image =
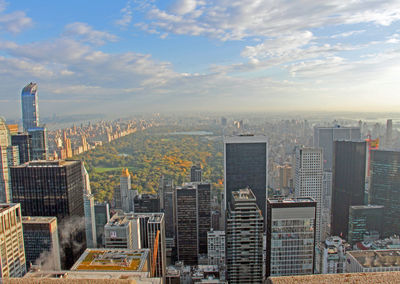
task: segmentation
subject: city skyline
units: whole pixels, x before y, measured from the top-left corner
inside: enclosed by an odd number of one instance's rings
[[[75,113],[114,113],[125,114],[141,111],[171,111],[181,109],[201,111],[250,111],[315,110],[396,111],[400,103],[396,95],[400,56],[398,51],[400,6],[396,1],[375,2],[371,1],[334,3],[286,3],[265,1],[232,3],[225,1],[206,1],[184,0],[163,2],[103,1],[91,6],[75,1],[60,3],[44,2],[34,5],[27,5],[28,1],[15,2],[0,0],[0,82],[4,88],[0,98],[0,112],[6,116],[19,116],[20,108],[19,96],[21,88],[31,81],[37,82],[42,114],[48,116],[54,113],[65,114],[71,109]]]

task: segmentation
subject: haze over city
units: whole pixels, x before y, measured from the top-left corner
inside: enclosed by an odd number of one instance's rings
[[[42,115],[85,113],[99,113],[123,115],[141,111],[310,111],[397,111],[400,104],[398,75],[400,70],[399,35],[400,5],[398,1],[326,1],[322,4],[317,2],[279,1],[203,1],[189,0],[167,1],[99,1],[94,2],[71,1],[43,1],[37,2],[0,0],[0,112],[10,118],[20,118],[20,94],[22,86],[31,81],[38,82]]]

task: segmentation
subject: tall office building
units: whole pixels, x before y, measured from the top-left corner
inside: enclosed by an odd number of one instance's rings
[[[122,175],[120,177],[120,184],[121,204],[121,209],[125,212],[133,212],[134,210],[134,199],[137,194],[138,196],[138,191],[136,190],[132,190],[131,185],[131,177],[127,168],[122,171]]]
[[[11,203],[9,204],[2,203],[0,206],[0,272],[0,278],[17,277],[23,277],[26,272],[26,263],[24,245],[23,232],[21,216],[20,204]]]
[[[271,199],[267,200],[267,239],[266,276],[277,276],[294,275],[313,274],[314,271],[315,237],[316,226],[315,225],[317,203],[311,198]]]
[[[151,215],[148,219],[147,224],[147,230],[148,246],[147,246],[150,250],[151,259],[156,258],[156,263],[155,274],[151,277],[165,277],[166,273],[166,263],[167,265],[166,256],[166,251],[165,230],[165,226],[164,213],[156,213]],[[158,249],[155,249],[156,240],[158,244]],[[156,238],[158,234],[158,239]],[[156,253],[156,256],[153,254]]]
[[[364,236],[367,232],[376,231],[381,235],[383,227],[384,206],[380,205],[359,205],[357,206],[350,206],[349,212],[348,231],[348,242],[352,245],[358,242],[364,241]]]
[[[172,179],[163,176],[161,179],[159,188],[160,202],[160,210],[164,213],[166,228],[166,238],[175,238],[175,192],[174,185]]]
[[[29,269],[31,265],[40,265],[43,269],[50,270],[61,270],[59,240],[58,236],[57,217],[34,217],[28,216],[26,217],[22,217],[23,232],[27,267]]]
[[[191,167],[190,174],[190,182],[201,182],[202,180],[202,170],[201,165],[194,165]]]
[[[133,201],[134,199],[133,205],[134,203],[134,212],[137,213],[151,213],[160,212],[160,199],[158,195],[154,194],[138,194],[140,195],[135,195]]]
[[[97,246],[96,223],[95,224],[94,197],[92,193],[91,194],[91,189],[90,184],[89,175],[82,162],[82,175],[84,183],[84,190],[83,194],[84,204],[85,226],[86,238],[86,243],[88,248],[96,248]]]
[[[342,127],[338,125],[333,127],[314,127],[314,147],[321,148],[323,149],[324,161],[324,170],[332,170],[333,162],[333,142],[339,140],[361,140],[361,132],[359,127]]]
[[[226,247],[225,240],[225,231],[216,231],[212,230],[208,232],[208,265],[217,265],[220,267],[225,267],[226,255],[225,251]]]
[[[21,96],[22,110],[22,114],[23,128],[25,132],[32,128],[35,128],[39,126],[39,114],[38,101],[37,88],[37,84],[31,82],[23,88]]]
[[[42,127],[38,127],[34,128],[29,128],[28,133],[31,138],[31,146],[30,148],[31,152],[30,154],[31,160],[46,160],[48,157],[48,147],[47,136],[47,132],[46,128]]]
[[[371,153],[371,170],[370,193],[370,203],[376,205],[384,205],[383,228],[383,237],[388,237],[394,234],[400,234],[400,218],[399,220],[400,212],[400,151],[391,151],[373,150]]]
[[[250,188],[232,191],[226,219],[226,254],[227,276],[229,283],[263,283],[263,241],[264,223],[262,215],[257,203],[256,197]]]
[[[104,247],[104,226],[108,223],[110,219],[109,204],[107,203],[99,203],[94,205],[95,216],[96,232],[97,243],[97,247]]]
[[[11,136],[11,143],[13,146],[17,146],[19,150],[20,163],[22,164],[26,162],[30,161],[31,151],[31,136],[27,133],[19,133]]]
[[[225,137],[224,142],[224,196],[225,200],[224,204],[226,209],[231,200],[232,192],[239,189],[250,187],[256,198],[258,208],[262,211],[264,219],[265,217],[265,211],[267,184],[268,184],[267,180],[268,176],[267,171],[268,154],[267,139],[265,136],[243,135],[239,136],[235,136]]]
[[[64,243],[62,248],[63,252],[62,267],[68,269],[80,255],[85,248],[84,203],[83,197],[84,189],[81,161],[31,161],[22,165],[11,167],[11,175],[13,194],[13,201],[21,204],[21,211],[24,216],[53,216],[57,217],[60,230],[60,241]],[[75,242],[82,243],[82,247],[77,247]]]
[[[316,212],[316,233],[315,235],[316,243],[323,241],[322,236],[322,216],[323,194],[323,154],[321,148],[297,148],[296,153],[295,185],[295,193],[296,197],[310,197],[315,200],[317,205]]]
[[[321,226],[321,238],[322,240],[327,238],[330,234],[331,220],[331,214],[332,192],[332,172],[330,171],[324,171],[323,174],[323,191],[322,200],[321,217],[322,221]]]
[[[365,192],[367,161],[367,146],[365,141],[361,142],[343,141],[335,141],[334,144],[333,178],[332,189],[332,202],[331,235],[339,236],[346,239],[348,231],[349,207],[355,205],[363,205]]]
[[[189,265],[193,265],[197,264],[198,260],[197,258],[199,254],[207,254],[207,233],[211,227],[211,219],[210,196],[211,186],[207,183],[189,183],[181,187],[176,187],[176,210],[177,238],[178,260],[183,261]]]

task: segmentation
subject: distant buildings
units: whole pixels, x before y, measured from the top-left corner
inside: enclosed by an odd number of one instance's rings
[[[367,167],[367,146],[365,141],[361,142],[345,141],[334,141],[334,148],[333,174],[332,197],[332,204],[331,235],[339,236],[347,239],[348,233],[349,207],[355,205],[363,205],[364,201]]]
[[[20,204],[11,203],[9,204],[1,203],[0,208],[0,278],[17,277],[23,277],[26,272],[26,263],[24,245],[23,232],[21,216]]]
[[[132,190],[131,185],[131,177],[127,168],[125,168],[122,172],[121,176],[120,177],[120,184],[119,188],[116,188],[115,191],[114,199],[115,203],[115,208],[122,209],[122,211],[127,213],[129,212],[133,212],[134,210],[134,200],[135,198],[138,194],[137,190]],[[158,211],[151,211],[154,212],[160,212]],[[141,204],[137,206],[140,207]]]
[[[347,259],[346,270],[347,273],[364,272],[375,272],[396,271],[400,271],[400,249],[393,249],[391,250],[381,250],[351,251],[347,252],[346,255]]]
[[[53,270],[61,270],[60,255],[60,251],[58,234],[57,217],[32,217],[28,216],[22,218],[24,242],[27,268],[29,269],[31,265],[39,265],[42,269]]]
[[[268,214],[267,212],[267,237],[266,276],[280,276],[291,275],[314,274],[314,256],[316,225],[316,215],[317,203],[311,198],[294,198],[283,199],[279,198],[275,199],[269,198],[267,201]]]
[[[384,206],[378,205],[360,205],[356,206],[350,206],[349,212],[348,231],[348,242],[352,245],[356,243],[364,241],[364,238],[366,234],[373,231],[377,232],[382,236],[383,225],[382,221],[384,217]]]
[[[321,148],[296,148],[295,188],[295,193],[296,197],[303,198],[310,197],[314,199],[317,205],[316,214],[316,230],[315,239],[316,243],[323,241],[322,236],[322,225],[323,185],[323,154]]]
[[[333,145],[334,141],[341,140],[353,140],[357,141],[361,139],[361,132],[359,127],[342,127],[338,125],[333,127],[314,127],[314,147],[322,148],[324,157],[324,170],[332,170],[333,166]]]
[[[386,237],[400,233],[400,156],[400,152],[396,151],[391,151],[373,150],[371,153],[371,170],[370,193],[370,203],[376,205],[384,205],[383,228],[383,236]]]
[[[225,208],[227,208],[231,200],[233,191],[249,187],[255,195],[258,208],[262,211],[264,218],[265,216],[265,210],[267,182],[268,177],[267,172],[268,153],[267,140],[266,136],[242,135],[237,136],[224,137],[224,188]]]
[[[336,236],[333,236],[326,239],[324,243],[322,243],[320,248],[321,250],[321,256],[321,264],[320,273],[325,274],[330,274],[343,273],[345,272],[346,258],[346,249],[342,239]]]
[[[226,224],[226,254],[227,280],[231,283],[262,283],[264,278],[263,271],[263,241],[264,223],[261,211],[257,205],[256,197],[250,188],[237,190],[232,191],[227,213]]]
[[[22,116],[23,128],[26,133],[29,129],[39,127],[39,114],[38,101],[37,88],[37,84],[31,82],[23,88],[21,95],[22,111]]]

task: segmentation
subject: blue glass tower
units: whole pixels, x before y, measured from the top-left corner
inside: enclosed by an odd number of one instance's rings
[[[35,128],[39,126],[39,112],[38,105],[37,88],[37,84],[31,82],[23,88],[21,96],[22,108],[22,115],[23,127],[24,131],[28,131],[28,129]]]

